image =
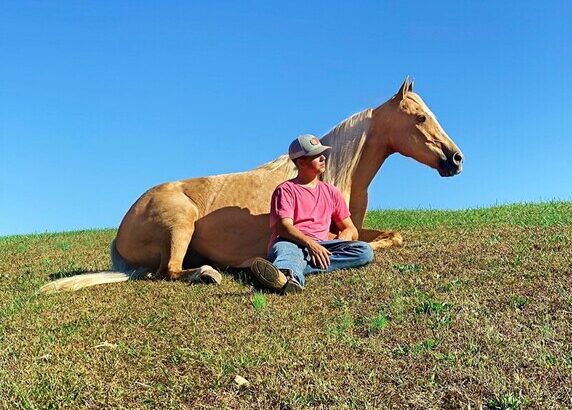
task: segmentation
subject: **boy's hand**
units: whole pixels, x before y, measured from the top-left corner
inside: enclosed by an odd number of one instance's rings
[[[341,231],[338,236],[337,239],[349,241],[353,240],[353,232],[346,230],[345,231]]]
[[[307,248],[313,264],[321,269],[327,269],[330,263],[330,258],[331,252],[317,242],[313,240],[308,240]]]

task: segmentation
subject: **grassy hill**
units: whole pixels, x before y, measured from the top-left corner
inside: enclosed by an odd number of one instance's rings
[[[572,201],[540,204],[524,204],[460,211],[377,211],[368,213],[366,225],[381,229],[399,229],[405,238],[405,247],[377,252],[375,262],[368,267],[308,277],[305,293],[283,297],[258,292],[244,280],[246,275],[226,273],[221,287],[180,283],[136,281],[90,288],[74,293],[38,296],[37,289],[52,278],[109,268],[108,246],[116,231],[106,230],[0,237],[0,408],[282,408],[466,408],[572,408]],[[249,387],[240,387],[233,381],[238,374],[249,381]]]

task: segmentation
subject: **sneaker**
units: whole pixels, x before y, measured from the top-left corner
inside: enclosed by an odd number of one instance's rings
[[[287,283],[287,279],[285,275],[269,261],[263,258],[257,257],[252,261],[250,268],[252,273],[255,278],[263,287],[276,290],[282,289]]]
[[[303,292],[304,288],[297,280],[293,278],[289,278],[286,284],[283,288],[281,294],[285,295],[293,293],[298,293]]]

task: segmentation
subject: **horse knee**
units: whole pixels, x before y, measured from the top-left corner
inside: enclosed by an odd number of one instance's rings
[[[402,246],[403,242],[403,240],[402,236],[399,232],[395,231],[391,231],[392,235],[391,239],[395,247],[396,246]]]

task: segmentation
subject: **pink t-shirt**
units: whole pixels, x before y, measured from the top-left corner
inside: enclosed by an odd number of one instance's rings
[[[339,222],[350,216],[349,210],[340,191],[333,185],[319,181],[315,188],[311,188],[300,185],[289,179],[278,186],[273,193],[271,201],[270,222],[271,229],[282,218],[292,218],[295,227],[307,236],[315,240],[327,240],[331,222]],[[270,243],[279,236],[273,230]]]

